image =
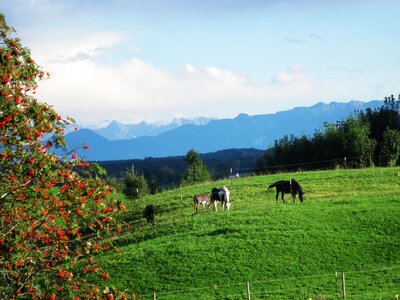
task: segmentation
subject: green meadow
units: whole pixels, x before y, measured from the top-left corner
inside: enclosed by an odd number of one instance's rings
[[[249,292],[252,299],[340,299],[345,291],[346,299],[394,299],[400,290],[400,168],[391,168],[344,169],[269,175],[218,181],[168,191],[134,201],[125,200],[127,209],[123,217],[131,226],[115,243],[119,250],[102,255],[101,260],[110,271],[110,284],[142,299],[197,299],[247,299]],[[199,193],[209,193],[212,188],[224,186],[229,188],[231,196],[231,211],[215,211],[200,207],[198,214],[193,215],[193,195]],[[296,178],[305,192],[305,201],[292,203],[290,195],[286,195],[286,205],[281,200],[275,202],[275,189],[267,191],[268,185],[278,180]],[[144,207],[151,203],[157,207],[155,226],[148,225],[142,216]],[[343,272],[345,278],[344,291],[342,285]]]

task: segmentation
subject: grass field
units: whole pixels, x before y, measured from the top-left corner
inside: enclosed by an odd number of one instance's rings
[[[117,242],[120,252],[104,255],[101,259],[110,270],[110,284],[139,295],[141,299],[153,299],[155,290],[158,299],[247,299],[248,287],[253,299],[333,299],[342,298],[342,272],[344,272],[347,299],[393,299],[400,291],[400,185],[399,168],[370,168],[355,170],[337,170],[280,174],[236,179],[203,184],[166,192],[134,201],[126,201],[127,208],[125,219],[133,225]],[[231,193],[231,210],[214,212],[201,208],[197,215],[193,215],[192,196],[197,193],[209,192],[212,187],[226,185]],[[267,186],[277,180],[296,178],[306,193],[304,203],[291,203],[290,195],[285,196],[289,203],[275,202],[275,190],[267,192]],[[143,208],[150,203],[157,207],[156,225],[148,226],[142,216]]]

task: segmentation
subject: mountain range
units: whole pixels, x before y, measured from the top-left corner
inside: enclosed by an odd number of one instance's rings
[[[130,139],[142,136],[156,136],[166,131],[168,131],[187,124],[204,125],[211,121],[216,119],[202,117],[192,119],[180,118],[175,119],[171,122],[166,124],[162,124],[142,122],[137,124],[124,124],[114,120],[104,127],[96,128],[87,128],[100,135],[112,141],[126,139]],[[82,127],[85,128],[84,124]]]
[[[161,128],[161,133],[157,134],[155,129],[149,129],[148,135],[144,135],[129,139],[117,139],[126,136],[113,129],[117,128],[121,129],[120,123],[112,122],[107,128],[102,131],[103,136],[91,129],[82,129],[66,134],[65,138],[69,150],[77,148],[77,152],[91,161],[99,161],[133,159],[141,159],[147,157],[161,157],[185,155],[191,148],[201,153],[207,153],[226,149],[245,148],[266,149],[285,135],[311,135],[317,130],[321,129],[324,123],[334,123],[367,108],[374,109],[383,105],[383,101],[374,100],[369,102],[353,101],[346,103],[332,102],[328,104],[321,102],[309,107],[297,107],[290,110],[278,112],[274,114],[263,114],[250,116],[246,114],[239,114],[236,118],[214,120],[204,119],[203,125],[186,124],[163,130],[169,126]],[[84,144],[88,144],[91,148],[84,150],[78,149]],[[142,127],[138,123],[137,128]],[[109,135],[109,139],[103,137]],[[109,133],[118,132],[114,135]]]

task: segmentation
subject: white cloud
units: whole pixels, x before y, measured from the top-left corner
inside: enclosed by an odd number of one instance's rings
[[[133,45],[129,47],[129,49],[132,53],[137,54],[142,52],[144,50],[140,47],[135,45]]]
[[[315,90],[315,87],[312,81],[308,77],[304,70],[303,65],[296,64],[289,67],[285,70],[280,72],[273,77],[271,83],[279,85],[286,86],[287,88],[291,88],[305,93],[311,92]]]
[[[56,40],[43,36],[41,40],[37,39],[31,44],[32,49],[37,57],[38,61],[45,66],[49,64],[60,63],[65,63],[71,61],[90,59],[94,59],[103,51],[113,47],[122,41],[123,35],[117,32],[98,32],[80,36],[78,38],[65,36]]]
[[[300,65],[295,65],[277,74],[271,84],[256,85],[243,76],[232,71],[213,66],[197,67],[192,64],[187,64],[175,70],[165,70],[136,57],[113,64],[103,64],[97,57],[106,49],[110,52],[123,40],[123,36],[115,32],[100,32],[74,39],[63,38],[62,40],[36,44],[32,47],[47,71],[51,71],[51,78],[41,83],[37,94],[38,98],[53,105],[58,112],[65,116],[70,116],[83,123],[98,123],[102,121],[115,119],[123,122],[156,121],[169,121],[176,116],[193,117],[199,116],[220,117],[233,117],[242,112],[253,114],[267,113],[275,111],[277,106],[272,110],[272,101],[281,100],[281,108],[293,107],[295,99],[300,99],[302,95],[309,94],[313,91],[313,85]],[[282,100],[290,101],[285,104]]]
[[[194,66],[190,64],[186,64],[185,67],[185,71],[189,74],[197,74],[198,72],[198,71]]]
[[[206,67],[205,70],[206,74],[216,79],[217,80],[225,83],[242,84],[246,83],[246,79],[235,74],[227,70],[220,69],[215,67]]]

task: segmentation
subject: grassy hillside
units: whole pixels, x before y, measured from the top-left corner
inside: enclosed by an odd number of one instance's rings
[[[127,212],[125,216],[132,224],[132,228],[118,241],[120,253],[109,253],[101,258],[111,271],[111,284],[140,295],[140,299],[153,299],[153,291],[157,292],[157,299],[247,299],[247,282],[249,282],[252,299],[336,299],[341,292],[341,275],[345,272],[347,298],[352,299],[394,299],[396,293],[400,293],[400,185],[399,168],[373,168],[357,170],[338,170],[284,174],[236,179],[204,184],[167,192],[132,202],[127,201]],[[209,192],[212,187],[226,185],[231,191],[231,210],[214,212],[201,209],[197,215],[193,215],[192,195],[196,193]],[[305,203],[275,203],[275,191],[267,191],[267,186],[277,180],[296,178],[306,193]],[[143,208],[151,203],[157,207],[156,224],[152,226],[147,225],[142,217]],[[286,199],[291,200],[288,194]]]

